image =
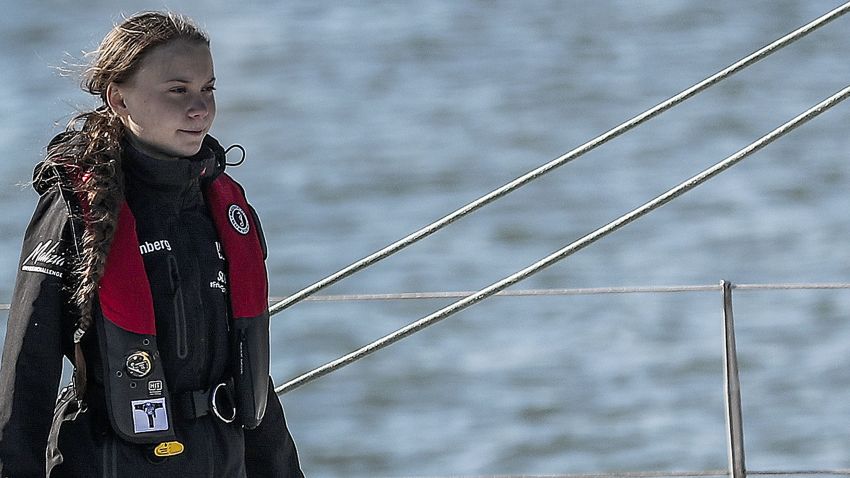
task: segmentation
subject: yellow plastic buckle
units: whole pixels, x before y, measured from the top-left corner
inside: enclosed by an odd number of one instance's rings
[[[183,444],[177,441],[170,441],[161,443],[155,447],[154,452],[155,456],[160,457],[168,457],[177,455],[181,454],[184,450]]]

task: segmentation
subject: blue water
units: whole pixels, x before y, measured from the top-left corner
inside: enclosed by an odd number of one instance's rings
[[[218,117],[213,133],[224,143],[241,142],[249,152],[246,164],[234,171],[262,216],[270,248],[272,295],[288,295],[405,235],[634,116],[836,6],[839,1],[602,1],[254,2],[194,1],[144,2],[89,1],[8,3],[0,20],[0,149],[0,197],[7,205],[0,220],[0,303],[10,299],[22,234],[34,205],[35,193],[22,187],[48,140],[77,108],[93,104],[55,68],[81,61],[122,13],[166,5],[194,16],[211,33],[218,80]],[[582,472],[721,469],[726,466],[719,292],[492,299],[282,398],[305,468],[311,476],[395,476],[577,473]],[[850,18],[841,19],[643,126],[325,292],[368,293],[479,289],[538,260],[722,159],[844,86],[850,77]],[[840,105],[692,192],[526,281],[518,288],[545,288],[772,282],[846,282],[850,276],[850,169],[850,105]],[[850,291],[735,292],[740,357],[748,469],[850,468],[850,362]],[[445,306],[450,300],[384,302],[310,302],[297,305],[273,319],[273,375],[278,384]]]

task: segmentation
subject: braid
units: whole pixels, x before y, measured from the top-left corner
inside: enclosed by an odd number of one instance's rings
[[[118,211],[123,201],[123,174],[121,164],[121,139],[124,128],[117,116],[103,106],[96,110],[80,114],[73,119],[66,130],[69,134],[49,147],[46,159],[36,173],[35,182],[46,179],[56,171],[62,171],[62,175],[72,179],[66,183],[74,195],[84,206],[77,209],[84,226],[80,244],[80,254],[73,263],[71,303],[78,309],[80,316],[78,327],[85,330],[91,325],[92,307],[105,266],[111,242],[117,226]]]

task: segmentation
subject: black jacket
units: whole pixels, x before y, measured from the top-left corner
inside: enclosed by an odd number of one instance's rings
[[[149,158],[127,146],[122,160],[125,176],[125,198],[136,220],[138,240],[153,298],[159,349],[168,387],[173,394],[209,388],[229,377],[229,321],[225,262],[213,223],[205,207],[202,187],[224,169],[223,152],[216,141],[210,138],[197,156],[168,162]],[[44,476],[46,443],[61,372],[62,354],[73,360],[72,332],[77,318],[69,304],[70,265],[78,251],[81,233],[78,221],[70,219],[73,196],[57,180],[35,185],[41,197],[26,234],[7,328],[0,379],[0,477]],[[90,410],[62,426],[58,443],[65,460],[50,476],[120,477],[219,476],[224,477],[301,476],[297,455],[279,403],[271,388],[265,418],[259,427],[249,431],[207,415],[197,418],[175,417],[175,432],[186,451],[174,457],[155,459],[149,447],[129,444],[116,437],[106,418],[102,369],[95,328],[91,327],[82,340],[90,380],[86,397]]]

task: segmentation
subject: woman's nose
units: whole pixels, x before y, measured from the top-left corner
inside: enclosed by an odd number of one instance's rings
[[[196,96],[190,104],[188,112],[189,116],[193,118],[197,118],[202,119],[209,115],[211,108],[211,100],[207,99],[202,96]]]

